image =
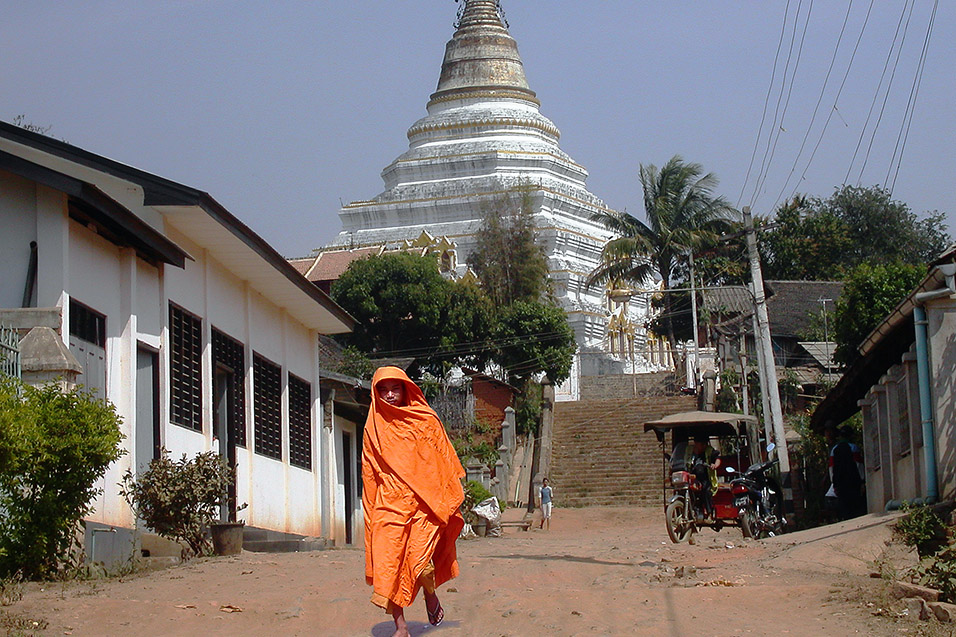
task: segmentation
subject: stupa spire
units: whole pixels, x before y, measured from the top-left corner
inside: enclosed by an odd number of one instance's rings
[[[528,86],[516,41],[510,35],[502,18],[498,0],[462,0],[463,5],[455,34],[447,44],[437,90],[431,97],[430,105],[453,100],[475,98],[502,98],[521,99],[538,104],[535,94]]]

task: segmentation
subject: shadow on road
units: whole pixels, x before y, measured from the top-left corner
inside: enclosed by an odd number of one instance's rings
[[[440,626],[434,627],[427,623],[415,621],[408,621],[407,625],[410,635],[414,637],[421,635],[431,634],[447,628],[461,628],[461,622],[457,621],[450,621],[446,619]],[[390,620],[375,625],[371,631],[371,637],[389,637],[395,632],[395,624]]]
[[[591,557],[584,557],[569,555],[524,555],[512,554],[510,555],[493,555],[483,556],[492,559],[521,559],[543,561],[567,561],[600,565],[623,566],[643,566],[627,562],[621,562],[601,560]]]

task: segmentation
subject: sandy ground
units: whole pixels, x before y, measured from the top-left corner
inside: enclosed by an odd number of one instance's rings
[[[550,531],[507,530],[503,537],[459,541],[460,577],[439,588],[447,619],[438,629],[428,625],[422,598],[406,612],[413,635],[455,636],[600,635],[853,635],[920,634],[926,629],[907,620],[874,615],[880,607],[880,582],[867,576],[883,542],[885,528],[875,523],[857,531],[843,529],[788,536],[776,542],[745,542],[737,528],[702,532],[696,546],[670,544],[659,509],[590,508],[556,509]],[[23,600],[2,610],[28,629],[10,634],[64,635],[281,635],[390,636],[393,627],[389,619],[369,603],[370,589],[364,584],[362,549],[340,549],[321,552],[293,554],[256,554],[198,560],[183,566],[119,579],[27,586]],[[875,555],[853,554],[853,546],[872,546]]]

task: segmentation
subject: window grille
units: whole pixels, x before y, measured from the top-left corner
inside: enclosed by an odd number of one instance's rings
[[[202,431],[202,393],[201,370],[202,336],[202,320],[183,309],[170,303],[169,318],[171,339],[170,356],[171,400],[171,422],[198,431]]]
[[[311,423],[311,384],[291,374],[289,374],[289,405],[290,421],[289,426],[290,448],[290,464],[309,470],[312,468]]]
[[[238,446],[246,447],[245,392],[245,370],[244,347],[240,342],[213,328],[212,333],[213,361],[213,368],[222,365],[232,371],[234,379],[233,396],[229,418],[229,424],[231,428],[230,437]]]
[[[106,316],[71,298],[69,310],[69,324],[70,335],[105,349],[106,340],[105,336],[106,332],[105,328]]]
[[[254,409],[255,422],[254,443],[256,453],[272,458],[282,460],[281,409],[281,368],[258,354],[254,354],[253,361]]]
[[[19,379],[21,375],[20,360],[19,339],[17,330],[13,328],[8,328],[0,325],[0,378],[5,376],[11,378]]]

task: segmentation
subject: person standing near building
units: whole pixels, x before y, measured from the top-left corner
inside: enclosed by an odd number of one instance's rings
[[[461,481],[465,473],[441,422],[426,400],[420,388],[398,367],[381,367],[375,373],[372,380],[371,404],[364,432],[362,469],[365,534],[365,574],[367,583],[373,587],[372,603],[382,608],[393,617],[395,625],[394,637],[409,636],[404,611],[414,600],[419,590],[423,588],[429,623],[438,626],[445,615],[435,589],[459,574],[455,544],[464,524],[459,508],[464,499]]]
[[[864,514],[865,509],[862,493],[864,469],[861,451],[857,445],[849,441],[851,430],[845,426],[838,429],[830,427],[825,430],[827,441],[831,446],[828,459],[828,466],[831,484],[825,498],[832,503],[835,499],[837,513],[841,521]]]
[[[548,478],[544,478],[539,494],[540,503],[542,515],[541,522],[539,528],[544,528],[546,522],[548,530],[550,529],[550,520],[552,511],[553,491]]]

